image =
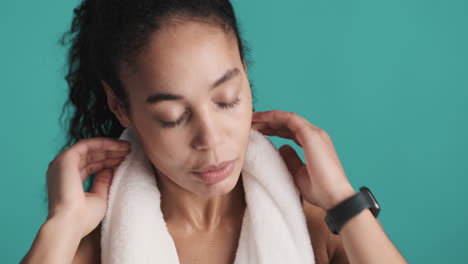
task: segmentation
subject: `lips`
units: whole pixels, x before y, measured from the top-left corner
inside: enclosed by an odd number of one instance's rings
[[[234,170],[235,160],[233,160],[229,161],[223,162],[218,165],[205,167],[203,172],[199,172],[193,171],[194,176],[195,176],[200,180],[206,184],[211,185],[215,184],[222,181],[230,176]]]
[[[235,160],[229,160],[220,163],[216,165],[209,165],[202,168],[201,169],[193,170],[193,172],[198,173],[204,173],[217,171],[223,168],[230,163],[234,161]]]

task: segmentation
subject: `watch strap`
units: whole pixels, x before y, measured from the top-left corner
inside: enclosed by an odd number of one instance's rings
[[[338,234],[341,228],[346,222],[359,213],[363,210],[369,208],[374,216],[377,217],[380,208],[379,208],[378,204],[368,188],[364,186],[360,188],[360,192],[345,200],[333,208],[328,210],[326,215],[325,220],[330,229],[334,234]]]

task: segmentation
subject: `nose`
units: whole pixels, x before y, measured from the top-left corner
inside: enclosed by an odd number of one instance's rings
[[[214,113],[205,113],[202,115],[198,115],[197,121],[197,127],[195,131],[195,135],[192,142],[193,149],[202,150],[211,150],[216,148],[221,142],[222,135],[221,134],[221,124],[216,118]]]

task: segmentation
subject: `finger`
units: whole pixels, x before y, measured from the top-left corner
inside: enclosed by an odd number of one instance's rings
[[[286,144],[279,148],[280,153],[283,158],[284,159],[289,171],[291,172],[295,184],[298,188],[303,190],[309,188],[311,183],[308,174],[307,168],[300,158],[296,151],[291,146]]]
[[[309,148],[313,151],[323,151],[320,149],[328,149],[328,151],[337,164],[341,164],[330,137],[325,131],[314,125],[304,118],[294,113],[277,110],[270,110],[272,111],[257,112],[253,112],[252,121],[252,127],[267,135],[278,136],[286,138],[295,138],[293,139],[300,147],[306,147],[306,141],[308,137],[312,139],[307,142],[314,145],[314,148]],[[311,153],[305,152],[304,153],[306,160],[309,160]],[[291,130],[292,136],[286,132],[282,130]],[[317,136],[312,137],[312,134],[320,136]],[[314,140],[319,138],[322,140]],[[311,128],[309,129],[302,129],[304,128]],[[343,171],[343,168],[339,168]]]
[[[84,181],[90,175],[94,174],[101,171],[101,170],[114,168],[115,167],[119,165],[124,159],[125,158],[111,158],[113,159],[109,159],[102,161],[92,163],[80,170],[80,176],[82,181]]]
[[[279,110],[271,110],[268,111],[253,112],[252,118],[252,122],[265,122],[269,123],[270,127],[274,128],[281,127],[286,125],[292,129],[292,130],[300,128],[300,126],[296,126],[306,123],[313,128],[320,129],[301,116],[296,114],[292,112],[283,111]]]
[[[262,121],[252,121],[251,127],[256,130],[268,136],[277,136],[293,140],[296,144],[302,147],[302,146],[296,137],[290,129],[286,127],[276,128],[272,128],[268,122]]]
[[[271,128],[267,122],[260,122],[252,121],[251,125],[251,129],[252,128],[260,132],[265,129],[274,129],[272,128]]]
[[[278,136],[280,137],[294,140],[295,143],[302,147],[304,147],[299,143],[297,138],[288,127],[283,127],[275,128],[271,126],[272,122],[262,121],[252,121],[252,125],[251,125],[253,129],[257,130],[263,134],[270,136]],[[327,146],[331,149],[335,149],[331,140],[331,139],[327,133],[321,129],[315,126],[309,122],[310,126],[317,128],[316,133],[322,134],[325,142]],[[338,160],[335,152],[335,159]],[[307,122],[309,121],[303,119]],[[297,117],[301,118],[300,116]]]
[[[293,140],[296,144],[302,147],[302,146],[295,136],[290,130],[284,129],[280,129],[264,128],[260,128],[262,129],[257,129],[258,131],[267,136],[277,136],[282,138],[289,139]]]
[[[101,151],[89,152],[88,155],[84,156],[81,158],[79,168],[82,169],[82,168],[87,166],[92,163],[103,161],[107,159],[118,158],[124,157],[129,154],[129,149],[121,151]]]
[[[78,159],[78,163],[81,159],[86,158],[89,153],[100,151],[121,151],[126,150],[130,148],[130,144],[128,141],[115,139],[111,138],[100,137],[91,138],[83,139],[78,142],[67,150],[65,152],[72,152],[78,154],[72,156]]]
[[[287,112],[278,110],[270,110],[272,111],[260,112],[254,112],[252,118],[252,122],[256,123],[261,122],[266,123],[270,129],[285,129],[290,130],[296,139],[302,146],[305,145],[305,140],[306,136],[304,135],[305,131],[304,128],[309,126],[316,127],[310,123],[305,119],[300,116],[295,114],[291,112]]]
[[[294,148],[287,144],[283,145],[279,149],[280,154],[284,160],[287,166],[289,171],[294,175],[296,174],[298,169],[302,166],[304,165],[304,164],[298,155]]]
[[[109,190],[112,180],[114,172],[112,169],[106,169],[101,171],[97,174],[93,184],[91,192],[101,198],[106,199],[107,199],[108,194]]]

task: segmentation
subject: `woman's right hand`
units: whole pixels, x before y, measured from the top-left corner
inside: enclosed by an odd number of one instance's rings
[[[78,229],[79,234],[84,237],[97,227],[104,217],[107,207],[107,198],[114,170],[124,159],[130,150],[130,144],[128,141],[110,138],[99,137],[80,140],[69,148],[58,155],[49,163],[47,174],[48,198],[49,202],[47,219],[56,218],[64,218],[71,222],[70,226]],[[86,178],[95,173],[97,173],[90,193],[83,190],[83,183]]]

